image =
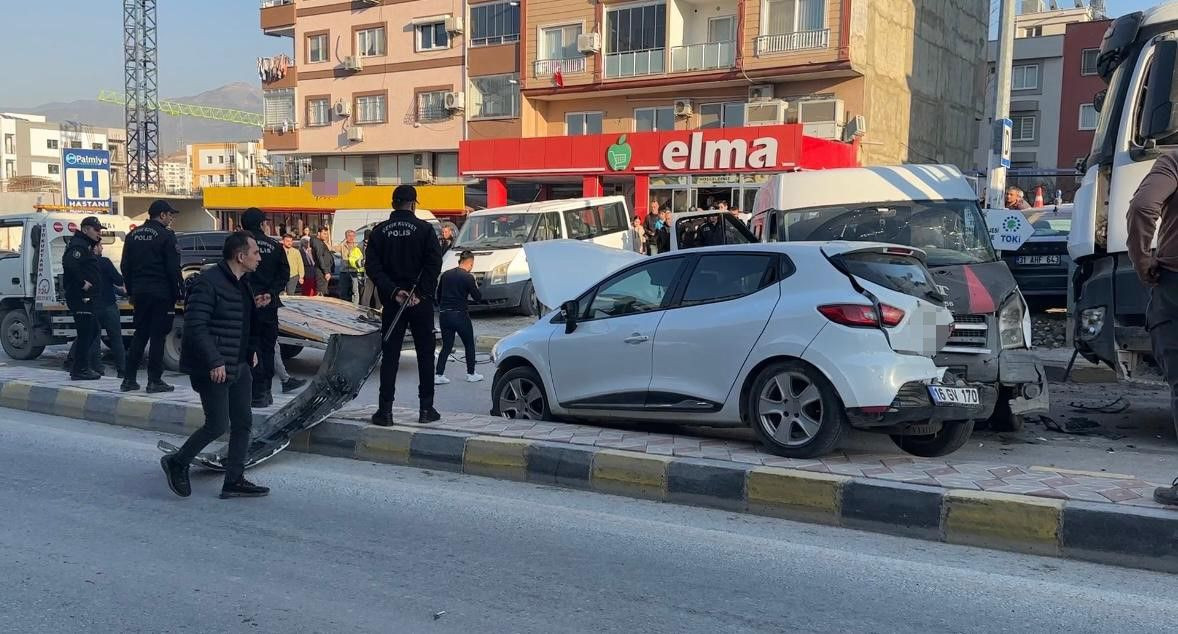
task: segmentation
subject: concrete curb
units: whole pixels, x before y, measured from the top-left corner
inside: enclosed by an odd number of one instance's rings
[[[638,498],[704,506],[806,522],[827,524],[939,541],[1178,573],[1178,511],[954,489],[711,460],[679,458],[551,442],[481,436],[413,426],[383,428],[352,421],[329,420],[294,438],[290,449],[316,454],[538,483]],[[197,404],[168,402],[67,387],[57,388],[0,380],[0,406],[173,434],[188,434],[202,423],[203,413]]]

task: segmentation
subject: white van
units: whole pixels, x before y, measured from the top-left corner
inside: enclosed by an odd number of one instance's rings
[[[355,230],[359,233],[362,228],[369,228],[388,219],[392,209],[341,209],[334,212],[332,220],[330,240],[332,245],[344,242],[346,230]],[[440,236],[441,230],[441,223],[432,212],[419,208],[414,212],[417,217],[430,223]],[[358,234],[357,239],[358,243],[363,241],[363,236]]]
[[[459,253],[467,249],[475,254],[473,273],[479,285],[483,300],[476,305],[488,308],[512,309],[524,315],[537,315],[542,308],[537,301],[523,247],[524,243],[555,239],[576,239],[621,249],[626,247],[630,220],[625,198],[620,196],[545,201],[481,210],[469,214],[452,247],[443,257],[443,272],[457,266]]]

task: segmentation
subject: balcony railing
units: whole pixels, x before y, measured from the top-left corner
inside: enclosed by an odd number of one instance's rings
[[[562,59],[539,59],[534,62],[534,77],[546,77],[553,76],[558,69],[562,75],[582,74],[587,70],[586,57],[581,57]]]
[[[671,47],[671,72],[687,72],[726,68],[734,66],[736,43],[730,41],[693,44]]]
[[[661,74],[665,72],[665,48],[660,48],[606,54],[605,59],[605,75],[610,78],[619,77],[629,77],[646,75]]]
[[[790,33],[760,36],[756,38],[756,52],[757,56],[792,52],[806,50],[827,48],[829,46],[830,32],[829,28],[820,30],[802,31]]]
[[[261,0],[260,4],[261,8],[265,8],[284,5],[293,4],[293,0]]]

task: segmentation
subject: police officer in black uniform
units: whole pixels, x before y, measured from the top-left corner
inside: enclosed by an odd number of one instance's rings
[[[74,320],[77,336],[71,370],[71,380],[97,380],[102,376],[89,366],[90,351],[98,334],[98,324],[93,311],[93,303],[97,296],[100,275],[98,258],[92,250],[100,240],[100,233],[103,227],[96,216],[88,216],[82,220],[79,229],[70,240],[63,256],[63,283],[67,306],[71,312]]]
[[[272,383],[275,372],[275,350],[278,334],[278,308],[282,305],[278,295],[285,290],[290,277],[289,263],[283,245],[266,235],[262,229],[265,215],[260,209],[251,207],[242,214],[241,226],[256,240],[260,255],[260,262],[256,270],[248,275],[248,280],[257,301],[268,295],[268,304],[256,311],[256,333],[259,363],[252,367],[252,407],[259,408],[273,404]]]
[[[134,306],[134,335],[127,359],[127,364],[121,391],[138,391],[137,372],[149,340],[150,348],[147,371],[148,376],[147,393],[170,392],[174,387],[162,381],[165,339],[172,327],[175,314],[175,305],[181,294],[182,284],[178,248],[174,232],[169,227],[178,211],[163,200],[156,200],[148,208],[149,221],[127,234],[121,261],[121,271],[125,281],[125,286]]]
[[[410,329],[415,345],[419,377],[419,423],[435,422],[441,418],[433,406],[434,391],[433,370],[435,345],[434,330],[434,301],[442,258],[438,237],[430,224],[416,217],[417,194],[414,186],[402,185],[394,190],[392,203],[394,209],[388,220],[377,225],[369,234],[365,260],[368,276],[374,282],[383,305],[382,318],[382,332],[389,333],[383,346],[378,409],[371,419],[374,425],[392,426],[391,408],[394,398],[399,360],[406,328]],[[395,324],[390,324],[404,301],[409,303],[403,315]]]

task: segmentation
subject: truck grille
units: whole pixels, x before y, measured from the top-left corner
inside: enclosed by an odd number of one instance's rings
[[[477,283],[480,287],[484,284],[486,276],[486,272],[473,272],[472,275]]]
[[[988,327],[986,315],[954,315],[954,321],[953,328],[945,347],[940,351],[973,354],[985,354],[991,352],[988,348]]]

